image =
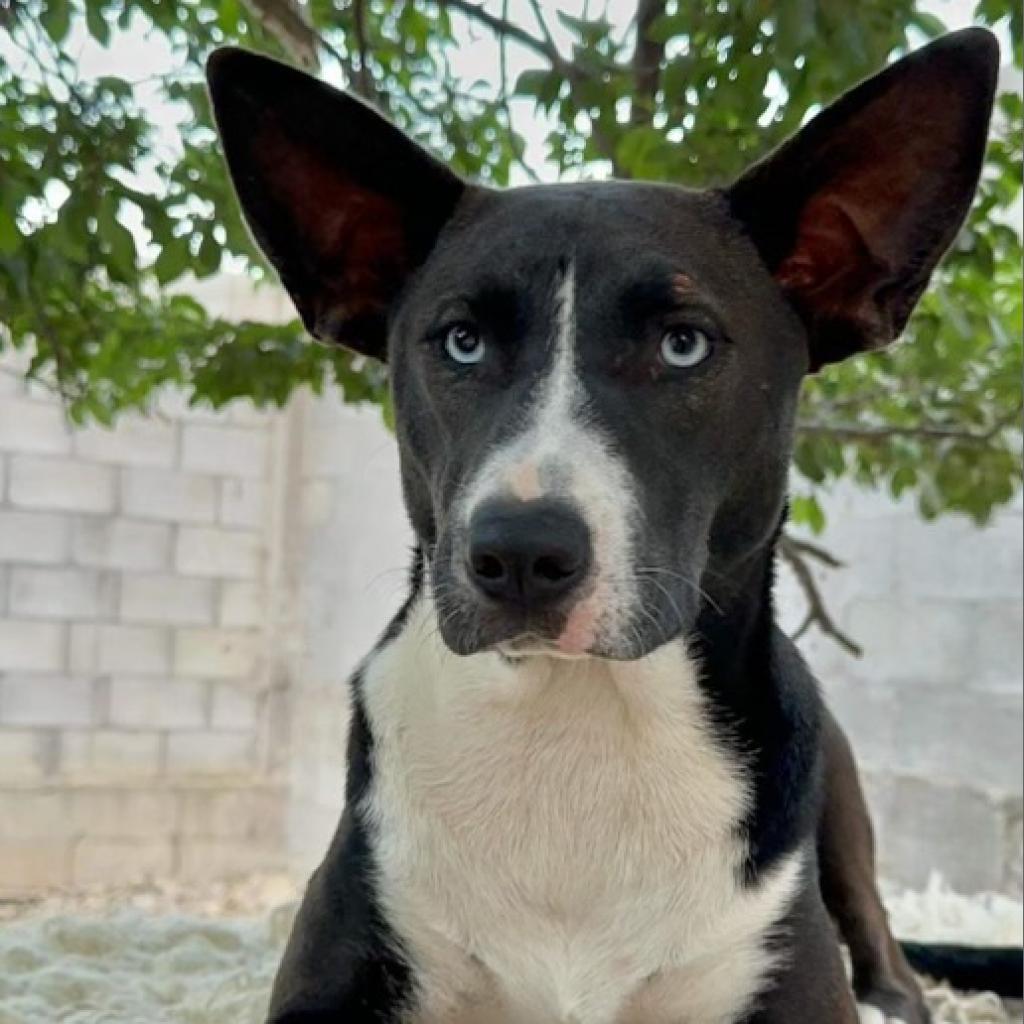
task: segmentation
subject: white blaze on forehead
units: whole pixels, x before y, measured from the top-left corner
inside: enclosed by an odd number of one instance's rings
[[[559,643],[569,653],[584,653],[599,639],[615,642],[626,628],[636,596],[631,561],[632,524],[635,520],[635,502],[629,474],[604,433],[599,430],[588,411],[587,396],[579,375],[576,327],[577,284],[574,264],[569,260],[553,294],[551,336],[552,353],[549,368],[536,389],[534,402],[524,415],[522,428],[489,455],[469,485],[463,507],[464,523],[468,523],[476,509],[489,500],[510,496],[526,502],[546,498],[567,500],[579,509],[589,527],[594,551],[594,567],[590,584],[583,588],[584,599],[574,608]]]

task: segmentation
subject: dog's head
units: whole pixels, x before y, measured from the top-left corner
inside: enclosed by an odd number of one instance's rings
[[[428,560],[441,633],[451,649],[635,658],[693,627],[707,586],[770,541],[782,511],[799,383],[808,370],[895,339],[966,214],[980,170],[998,60],[991,35],[971,30],[943,38],[866,82],[810,122],[794,139],[727,189],[699,193],[670,186],[617,182],[491,190],[464,183],[364,104],[274,61],[238,50],[218,51],[209,64],[211,91],[228,161],[247,218],[313,335],[389,361],[406,502]]]

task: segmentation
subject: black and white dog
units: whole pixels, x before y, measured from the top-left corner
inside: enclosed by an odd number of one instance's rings
[[[700,192],[653,184],[607,182],[494,191],[463,182],[365,105],[277,62],[238,50],[219,50],[208,65],[211,93],[229,164],[247,219],[313,335],[389,362],[406,505],[419,542],[408,601],[354,678],[346,811],[325,862],[313,877],[277,980],[270,1015],[273,1024],[347,1021],[622,1024],[847,1024],[858,1019],[831,920],[851,943],[858,996],[877,1020],[925,1021],[926,1013],[875,893],[870,829],[848,748],[794,647],[772,621],[772,557],[783,517],[798,391],[806,372],[896,338],[967,212],[981,167],[999,55],[990,34],[972,30],[944,37],[853,90],[729,188]]]

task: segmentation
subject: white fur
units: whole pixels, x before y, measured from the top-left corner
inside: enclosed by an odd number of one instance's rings
[[[890,1016],[878,1008],[867,1004],[858,1004],[858,1016],[860,1024],[907,1024],[902,1017]]]
[[[635,490],[626,467],[588,416],[586,396],[576,369],[575,276],[571,262],[556,292],[552,334],[553,354],[549,373],[539,388],[535,405],[524,418],[524,429],[491,454],[469,485],[462,506],[464,523],[468,523],[475,509],[492,498],[511,495],[527,501],[543,497],[564,497],[580,507],[590,530],[594,552],[592,578],[567,623],[558,645],[567,653],[578,654],[588,650],[599,635],[614,645],[629,644],[629,624],[637,602],[632,553],[632,523],[636,521]],[[544,477],[565,481],[555,490],[545,489]]]
[[[799,884],[803,857],[794,854],[751,890],[738,881],[746,847],[735,832],[750,800],[747,784],[713,733],[694,669],[680,643],[633,662],[533,657],[511,664],[492,654],[456,658],[439,641],[433,605],[423,596],[399,636],[370,660],[364,676],[365,701],[374,739],[374,777],[366,807],[373,821],[384,912],[409,951],[421,999],[416,1024],[444,1022],[618,1024],[731,1024],[750,1006],[773,964],[764,941],[785,912]]]

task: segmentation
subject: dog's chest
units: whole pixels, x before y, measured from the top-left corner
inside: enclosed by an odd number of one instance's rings
[[[605,1024],[724,1024],[736,1018],[759,988],[770,965],[764,936],[786,908],[800,870],[794,861],[754,891],[738,882],[745,849],[735,832],[749,799],[744,778],[712,734],[692,670],[680,652],[667,651],[629,670],[599,662],[534,661],[514,669],[495,658],[453,659],[426,638],[413,617],[405,632],[367,667],[364,692],[374,738],[374,780],[366,807],[372,818],[383,910],[410,957],[418,988],[416,1022],[487,1020]]]

